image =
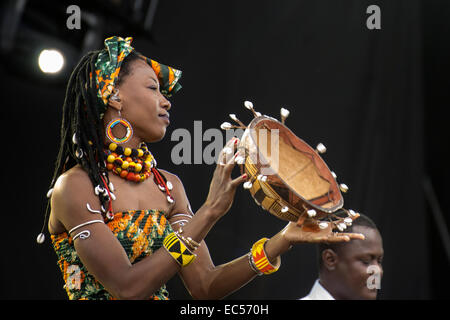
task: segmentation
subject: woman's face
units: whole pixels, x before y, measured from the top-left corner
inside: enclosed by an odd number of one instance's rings
[[[168,111],[171,107],[170,102],[161,94],[158,79],[154,71],[144,60],[139,59],[131,62],[130,71],[117,87],[119,94],[121,106],[121,117],[125,119],[131,123],[133,130],[133,140],[141,140],[136,142],[153,142],[160,141],[165,135],[167,126],[170,124]]]

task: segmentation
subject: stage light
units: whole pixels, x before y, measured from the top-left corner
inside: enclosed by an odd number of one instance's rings
[[[46,49],[41,51],[38,61],[40,69],[45,73],[55,73],[59,72],[62,68],[64,64],[64,58],[62,54],[57,50],[50,50]]]

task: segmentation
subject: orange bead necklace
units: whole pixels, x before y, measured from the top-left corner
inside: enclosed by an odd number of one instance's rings
[[[156,160],[148,149],[146,143],[141,143],[138,148],[131,148],[119,146],[115,143],[110,143],[105,150],[106,162],[106,166],[107,170],[112,172],[117,175],[126,180],[139,183],[144,181],[150,177],[153,172],[154,181],[158,186],[160,190],[166,193],[168,202],[173,204],[174,200],[170,193],[173,188],[172,184],[159,171],[156,167]]]

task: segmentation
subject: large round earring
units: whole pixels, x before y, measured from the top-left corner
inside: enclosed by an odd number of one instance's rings
[[[106,128],[106,135],[109,140],[117,144],[121,144],[125,143],[130,140],[133,135],[133,130],[131,124],[126,120],[122,118],[121,117],[120,110],[119,112],[119,116],[120,118],[113,119],[113,120],[109,122]],[[123,125],[126,129],[126,133],[124,137],[119,138],[114,136],[114,135],[112,131],[114,127],[119,124]]]

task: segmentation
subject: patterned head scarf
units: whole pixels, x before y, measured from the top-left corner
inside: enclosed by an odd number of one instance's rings
[[[100,117],[102,118],[108,104],[108,100],[116,85],[122,64],[124,60],[134,49],[131,45],[132,37],[128,37],[124,39],[120,37],[114,36],[104,40],[105,48],[99,54],[95,66],[97,92]],[[159,63],[146,57],[141,56],[152,68],[155,72],[158,78],[160,84],[161,92],[164,96],[169,97],[174,93],[181,89],[181,85],[177,82],[181,77],[182,72],[171,67]]]

